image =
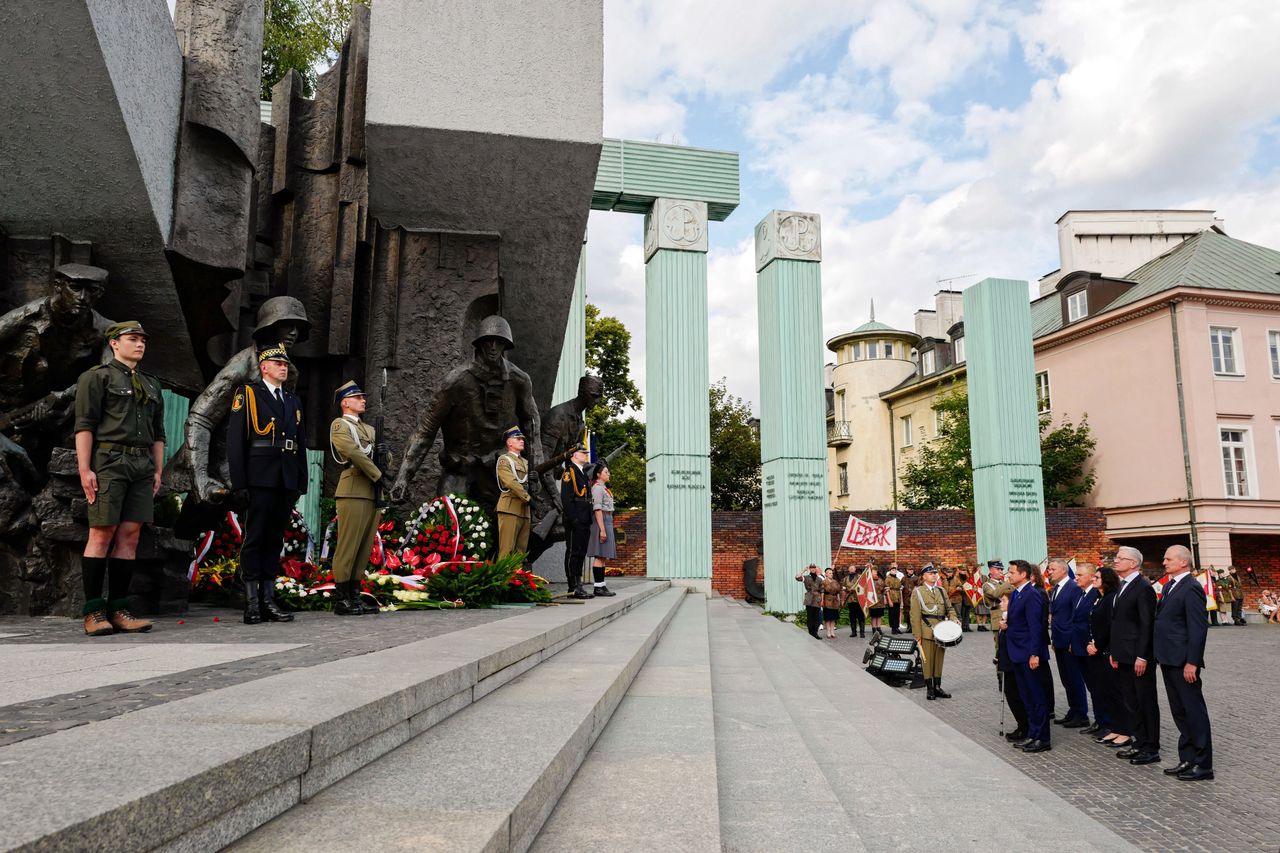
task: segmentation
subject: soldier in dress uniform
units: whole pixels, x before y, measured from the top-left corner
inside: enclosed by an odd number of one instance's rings
[[[522,455],[527,440],[518,425],[510,428],[503,434],[506,450],[498,459],[496,465],[496,475],[500,494],[497,503],[497,515],[499,546],[498,555],[500,559],[512,553],[527,553],[531,522],[531,496],[526,485],[529,478],[528,462]]]
[[[305,430],[300,399],[283,387],[292,365],[285,347],[278,345],[258,352],[259,380],[242,386],[233,397],[228,425],[227,448],[230,486],[247,508],[240,560],[240,571],[246,593],[245,624],[257,624],[263,621],[292,621],[294,615],[279,608],[273,597],[285,530],[297,499],[307,491],[307,464],[303,439]]]
[[[921,571],[923,582],[913,590],[910,606],[910,613],[912,632],[919,645],[923,659],[923,673],[926,681],[927,699],[950,698],[950,694],[942,690],[940,685],[945,647],[937,646],[933,639],[933,626],[946,619],[954,619],[955,614],[947,591],[938,584],[938,570],[931,564],[926,564]]]
[[[592,519],[592,502],[584,469],[589,457],[587,449],[583,444],[576,444],[573,448],[560,485],[560,497],[566,525],[566,561],[565,568],[568,587],[574,598],[584,599],[595,598],[584,586],[583,577]]]
[[[111,324],[104,332],[114,358],[82,373],[76,385],[74,433],[80,479],[88,506],[89,537],[82,557],[82,577],[86,601],[83,609],[85,633],[92,636],[150,631],[152,622],[131,616],[126,604],[141,526],[153,521],[153,500],[160,487],[165,439],[161,386],[155,378],[137,369],[145,352],[147,335],[137,320]],[[103,580],[107,581],[110,600],[103,598]]]
[[[342,415],[332,422],[330,432],[330,452],[336,462],[343,466],[335,492],[337,519],[336,543],[332,564],[337,597],[333,607],[335,615],[362,615],[378,613],[378,606],[364,602],[361,596],[361,583],[382,517],[382,510],[375,502],[375,489],[385,474],[375,463],[377,434],[373,426],[362,421],[360,416],[365,412],[368,398],[353,379],[335,390],[335,398]]]
[[[991,630],[998,634],[1002,615],[1002,597],[1012,592],[1012,586],[1005,581],[1003,572],[1004,568],[1002,561],[998,560],[989,560],[987,564],[988,575],[981,585],[983,600],[989,612]],[[993,638],[998,646],[998,636]]]

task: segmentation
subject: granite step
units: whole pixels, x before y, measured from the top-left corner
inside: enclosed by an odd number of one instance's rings
[[[248,682],[17,743],[0,752],[0,780],[5,818],[0,824],[0,850],[95,850],[217,850],[478,700],[532,668],[669,591],[668,582],[650,582],[619,588],[617,597],[590,601],[581,607],[539,608],[512,618],[403,645]]]
[[[1053,853],[1081,850],[1130,851],[1137,849],[1115,833],[927,711],[844,656],[809,637],[806,633],[763,613],[735,612],[744,635],[772,678],[788,684],[792,718],[868,847],[876,850],[989,849],[998,830],[999,847]],[[957,780],[981,780],[981,803],[998,803],[1001,813],[1018,813],[1019,820],[992,825],[989,812],[975,807],[973,796],[955,796]],[[1052,752],[1025,758],[1035,761],[1054,761]]]
[[[276,818],[233,846],[237,851],[330,850],[524,851],[529,847],[686,596],[686,589],[666,590],[595,633],[588,641],[576,644]]]
[[[741,624],[748,612],[728,601],[708,602],[713,700],[718,771],[721,844],[725,851],[862,851],[867,849],[797,725],[763,663],[747,643]]]
[[[718,853],[720,849],[715,730],[712,703],[706,597],[692,594],[683,603],[531,847],[535,853],[554,853],[566,850],[613,850],[696,853]]]

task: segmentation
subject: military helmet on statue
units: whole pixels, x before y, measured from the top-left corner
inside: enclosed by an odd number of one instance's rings
[[[474,346],[478,346],[484,339],[495,338],[502,340],[508,349],[514,348],[514,343],[512,333],[509,323],[502,317],[497,315],[491,315],[483,319],[480,323],[475,337],[472,342]]]
[[[275,343],[278,336],[274,336],[273,327],[284,322],[295,323],[299,328],[298,342],[304,341],[308,338],[311,327],[303,305],[297,298],[288,296],[278,296],[269,299],[263,303],[258,312],[257,321],[253,336],[260,343]]]

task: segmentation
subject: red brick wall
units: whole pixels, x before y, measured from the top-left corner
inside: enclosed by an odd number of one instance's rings
[[[1232,560],[1239,570],[1242,586],[1246,594],[1245,609],[1256,610],[1258,598],[1263,589],[1270,589],[1274,592],[1280,591],[1280,536],[1257,534],[1231,534]],[[1252,583],[1245,569],[1253,567],[1258,584]]]
[[[922,565],[927,562],[946,565],[976,561],[976,541],[972,516],[964,511],[870,511],[854,513],[869,522],[882,522],[897,518],[900,548],[896,553],[838,549],[849,512],[831,512],[831,536],[833,555],[838,567],[864,563],[869,558],[886,563],[895,558],[902,564]],[[742,560],[759,556],[762,545],[762,520],[759,512],[718,512],[712,513],[713,589],[727,596],[743,599]],[[1101,510],[1089,508],[1047,509],[1049,553],[1076,557],[1080,560],[1096,560],[1116,547],[1105,535],[1105,518]],[[626,545],[619,545],[619,556],[611,565],[624,569],[625,575],[645,575],[645,514],[641,512],[619,512],[614,523],[626,530]]]

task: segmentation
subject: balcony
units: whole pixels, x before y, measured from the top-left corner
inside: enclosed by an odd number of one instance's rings
[[[829,447],[838,447],[848,445],[852,443],[851,425],[849,421],[829,421],[827,427],[827,443]]]

